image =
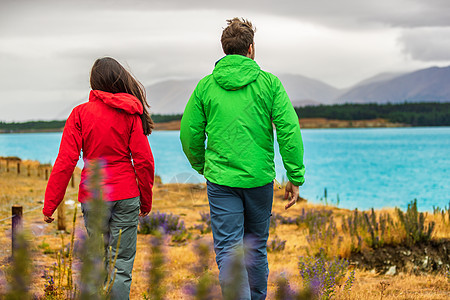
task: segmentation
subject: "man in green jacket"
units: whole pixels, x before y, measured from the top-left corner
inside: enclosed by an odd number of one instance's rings
[[[197,172],[204,175],[207,181],[207,190],[210,206],[212,230],[222,292],[226,294],[234,290],[240,293],[239,299],[265,299],[267,292],[268,267],[266,246],[268,238],[273,196],[273,181],[275,177],[273,122],[275,126],[280,151],[289,181],[286,187],[285,198],[290,197],[286,209],[295,203],[299,195],[299,187],[304,181],[303,147],[298,118],[288,97],[279,79],[275,76],[262,70],[255,61],[254,30],[252,24],[247,20],[235,18],[227,21],[229,26],[223,30],[221,41],[226,56],[217,62],[212,73],[199,82],[187,104],[181,122],[180,137],[184,152],[192,166]],[[236,274],[236,268],[231,263],[236,250],[246,242],[245,262],[242,260],[240,271]],[[241,278],[238,287],[233,280],[237,278]]]

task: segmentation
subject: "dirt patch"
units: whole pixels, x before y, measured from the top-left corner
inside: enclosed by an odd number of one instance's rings
[[[364,250],[360,253],[351,254],[350,261],[358,267],[374,271],[381,274],[394,275],[402,272],[413,273],[418,275],[425,273],[445,273],[450,271],[450,239],[442,239],[442,240],[432,241],[425,243],[417,244],[410,247],[404,245],[386,246],[376,249]]]
[[[155,129],[153,130],[180,130],[180,126],[181,120],[176,120],[172,121],[159,123],[155,123]]]

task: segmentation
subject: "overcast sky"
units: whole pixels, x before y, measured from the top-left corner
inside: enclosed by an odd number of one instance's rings
[[[220,44],[220,36],[227,19],[237,16],[250,19],[258,29],[255,36],[256,60],[262,68],[275,74],[298,74],[323,81],[338,88],[346,88],[362,80],[383,72],[403,72],[434,66],[450,66],[450,1],[446,0],[278,0],[178,1],[162,0],[123,1],[105,0],[90,1],[38,0],[0,0],[0,121],[64,119],[75,105],[86,101],[89,90],[89,70],[97,57],[112,56],[128,67],[144,85],[171,78],[201,78],[211,72],[215,61],[223,56]]]

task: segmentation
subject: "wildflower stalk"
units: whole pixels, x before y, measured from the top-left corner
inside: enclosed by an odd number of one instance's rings
[[[280,238],[276,237],[269,242],[268,241],[267,247],[267,251],[270,252],[279,252],[285,250],[286,240],[278,239]]]
[[[211,275],[208,269],[211,250],[209,244],[205,242],[200,242],[195,245],[195,250],[196,254],[199,259],[196,265],[193,270],[194,274],[199,277],[199,278],[193,292],[194,299],[199,300],[206,300],[215,298],[213,292],[213,280]]]
[[[16,232],[15,241],[15,247],[12,259],[12,263],[8,270],[8,274],[9,288],[7,293],[4,297],[4,299],[9,300],[26,300],[32,298],[29,292],[29,287],[31,284],[31,276],[32,268],[29,250],[29,246],[25,235],[23,231]]]
[[[244,263],[244,250],[243,246],[240,246],[235,249],[231,255],[230,262],[229,272],[231,273],[227,276],[230,280],[228,282],[224,282],[222,289],[223,289],[223,300],[230,300],[239,299],[241,295],[240,296],[241,290],[241,286],[243,281],[243,277],[242,270],[245,268]]]
[[[61,252],[56,252],[57,266],[56,266],[58,274],[58,283],[57,290],[60,291],[61,291],[61,281],[62,277],[61,270]]]
[[[344,287],[344,292],[345,290],[348,294],[351,290],[351,288],[355,279],[355,268],[353,268],[349,276],[345,282]]]
[[[292,299],[294,295],[293,296],[293,292],[290,287],[289,282],[286,277],[282,273],[278,278],[276,283],[277,287],[275,295],[275,299],[277,300],[281,300]]]
[[[63,234],[60,234],[61,240],[61,250],[55,254],[57,254],[57,259],[58,265],[57,263],[58,269],[58,287],[57,289],[60,294],[62,290],[62,286],[65,275],[66,269],[66,260],[64,259],[65,255],[64,247],[64,238]]]
[[[72,264],[73,259],[74,241],[75,231],[76,221],[77,211],[77,207],[75,204],[74,215],[73,214],[72,231],[71,236],[70,247],[68,257],[68,262],[67,279],[67,283],[68,291],[72,293],[73,287],[73,283]]]
[[[154,236],[151,240],[152,247],[151,264],[149,274],[149,286],[148,293],[143,295],[145,299],[160,300],[164,299],[165,292],[166,292],[162,282],[165,276],[164,265],[164,256],[162,247],[163,243],[163,236],[161,232],[157,231]]]
[[[105,215],[105,204],[103,200],[101,182],[100,165],[97,161],[91,164],[90,190],[92,197],[90,203],[89,216],[87,220],[88,236],[82,248],[81,258],[83,262],[80,277],[80,299],[87,299],[91,300],[100,299],[105,299],[103,287],[105,278],[104,257],[104,247],[103,230]]]
[[[109,259],[108,264],[109,266],[108,275],[104,288],[104,290],[107,295],[110,294],[113,285],[116,277],[117,269],[115,269],[115,267],[119,251],[120,243],[121,241],[122,229],[120,229],[117,243],[116,248],[114,260],[112,260],[112,248],[110,245],[109,250]],[[111,275],[113,272],[113,277],[111,281]]]

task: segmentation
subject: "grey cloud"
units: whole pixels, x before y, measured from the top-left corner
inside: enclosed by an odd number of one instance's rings
[[[163,0],[144,0],[118,1],[112,0],[96,1],[80,0],[76,1],[46,0],[37,2],[32,0],[24,1],[5,0],[0,15],[0,28],[14,21],[14,18],[24,13],[33,21],[45,22],[45,16],[47,12],[57,11],[60,18],[54,18],[52,31],[58,31],[61,24],[65,30],[70,30],[66,23],[71,20],[64,18],[75,12],[84,12],[88,16],[99,11],[170,11],[209,10],[237,12],[243,14],[253,12],[289,17],[303,21],[322,24],[331,27],[338,27],[358,29],[377,25],[384,25],[398,27],[450,26],[450,15],[449,2],[445,0],[382,0],[372,1],[350,0],[317,0],[313,1],[307,0],[282,0],[278,1],[268,0],[251,1],[231,0],[226,1],[182,0],[169,1]],[[161,22],[159,28],[178,26],[183,26],[183,24],[169,24],[174,21],[169,19],[167,23]],[[16,31],[23,33],[33,32],[34,28],[24,28],[18,23]],[[111,19],[120,24],[121,19]],[[103,24],[98,24],[99,28]]]
[[[413,30],[405,30],[399,40],[403,47],[404,53],[411,56],[414,59],[422,61],[430,61],[434,62],[439,61],[446,61],[450,60],[450,27],[440,27],[438,28],[417,28]]]
[[[96,58],[106,56],[110,56],[115,58],[132,71],[140,81],[146,84],[154,82],[158,79],[172,77],[176,74],[176,77],[199,77],[206,74],[211,71],[214,61],[223,55],[218,45],[207,41],[193,43],[188,40],[182,40],[172,39],[158,43],[133,41],[123,43],[118,45],[114,45],[107,43],[101,45],[93,46],[88,45],[72,49],[62,50],[57,51],[55,55],[58,59],[70,61],[75,60],[78,74],[87,74],[87,66],[91,66]],[[83,66],[86,70],[81,70],[79,66]]]
[[[307,0],[282,0],[278,1],[268,0],[251,1],[229,0],[225,2],[216,0],[208,1],[200,0],[184,1],[186,0],[170,1],[161,0],[151,1],[135,1],[135,7],[151,9],[186,10],[201,9],[253,11],[269,14],[276,14],[315,22],[324,23],[334,26],[341,26],[353,25],[357,23],[362,24],[378,23],[401,27],[434,26],[450,25],[450,17],[449,2],[445,0],[430,0],[426,1],[420,0],[382,0],[372,1],[350,0],[317,0],[313,1]],[[128,8],[132,9],[133,5]]]

